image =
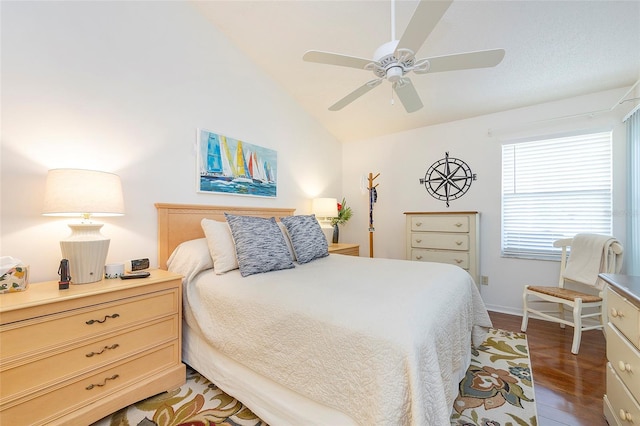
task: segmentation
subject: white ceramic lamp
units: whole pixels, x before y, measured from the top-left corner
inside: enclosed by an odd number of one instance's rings
[[[71,235],[60,242],[62,257],[68,259],[72,284],[82,284],[100,281],[104,275],[104,268],[108,251],[110,240],[101,233],[102,224],[90,222],[90,217],[95,216],[119,216],[124,214],[124,205],[121,181],[118,175],[100,171],[76,169],[55,169],[49,171],[47,176],[43,214],[49,216],[59,216],[82,217],[83,222],[68,225],[72,231]]]

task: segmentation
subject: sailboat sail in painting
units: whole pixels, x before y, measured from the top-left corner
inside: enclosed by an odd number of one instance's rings
[[[205,175],[212,178],[224,180],[231,180],[233,175],[229,159],[229,152],[225,137],[213,133],[209,133],[206,142],[206,156],[203,156],[204,164],[201,164],[200,171]]]
[[[205,130],[198,129],[198,192],[206,192],[275,197],[277,193],[277,151],[255,145]]]

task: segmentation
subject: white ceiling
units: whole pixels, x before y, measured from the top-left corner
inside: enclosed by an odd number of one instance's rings
[[[369,71],[305,62],[301,58],[306,50],[318,50],[371,58],[378,46],[391,40],[391,0],[253,1],[230,1],[198,1],[193,3],[217,28],[290,94],[296,101],[340,140],[346,142],[600,91],[632,85],[640,78],[640,0],[507,1],[455,0],[415,57],[420,58],[485,49],[504,48],[507,55],[498,67],[410,76],[425,106],[417,112],[407,114],[399,101],[391,105],[392,86],[386,81],[340,111],[330,112],[328,107],[374,77]],[[400,38],[417,4],[417,0],[396,0],[396,38]]]

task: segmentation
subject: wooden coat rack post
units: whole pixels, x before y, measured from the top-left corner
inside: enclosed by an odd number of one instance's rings
[[[375,230],[373,224],[373,205],[377,200],[377,193],[376,188],[378,184],[373,185],[373,181],[381,174],[379,173],[374,176],[371,172],[368,175],[369,205],[369,218],[370,216],[369,225],[369,248],[370,258],[374,258],[373,247],[373,234]]]

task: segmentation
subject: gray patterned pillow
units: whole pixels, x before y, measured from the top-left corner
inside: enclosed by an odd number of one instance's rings
[[[236,253],[240,272],[243,277],[254,274],[277,270],[294,268],[290,253],[281,231],[274,218],[267,219],[258,217],[229,215],[225,213],[235,244]]]
[[[299,215],[295,216],[283,217],[279,219],[285,226],[290,237],[297,261],[302,264],[307,263],[315,259],[328,256],[328,246],[326,238],[319,224],[314,215]]]

